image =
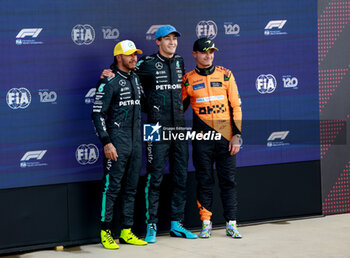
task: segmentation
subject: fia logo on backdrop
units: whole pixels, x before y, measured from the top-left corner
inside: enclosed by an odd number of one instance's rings
[[[29,90],[25,88],[13,88],[9,90],[7,94],[6,99],[8,106],[13,109],[24,109],[28,107],[30,105],[31,101],[31,94]]]
[[[217,26],[215,22],[211,20],[205,21],[203,20],[199,22],[198,23],[196,27],[196,34],[198,38],[206,37],[212,40],[217,36],[218,31]]]
[[[76,150],[75,157],[76,155],[76,160],[77,160],[79,164],[83,165],[92,164],[96,163],[99,157],[99,151],[96,145],[92,144],[81,144]]]
[[[72,39],[75,44],[80,45],[87,45],[92,44],[95,38],[95,31],[93,27],[91,25],[87,24],[81,25],[82,24],[77,24],[77,25],[73,27],[71,34]]]
[[[262,74],[258,76],[256,80],[256,87],[257,91],[261,94],[271,93],[274,92],[277,86],[277,82],[275,78],[272,74],[268,74],[266,75]]]

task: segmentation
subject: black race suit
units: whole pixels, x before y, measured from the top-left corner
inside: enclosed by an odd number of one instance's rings
[[[150,124],[158,124],[162,126],[161,131],[165,127],[185,127],[185,123],[182,99],[182,77],[184,73],[184,64],[183,59],[180,55],[175,55],[171,58],[165,58],[158,53],[149,56],[145,56],[140,59],[137,66],[136,71],[140,78],[146,97],[146,110],[148,117],[147,122]],[[146,223],[157,223],[158,219],[157,217],[159,201],[160,187],[163,177],[164,170],[169,156],[169,164],[172,181],[171,220],[183,221],[185,204],[186,200],[185,191],[187,175],[188,157],[188,142],[177,140],[161,140],[159,141],[147,141],[147,183],[145,191],[146,195]]]
[[[116,76],[113,78],[106,78],[100,81],[97,87],[95,99],[93,107],[92,118],[98,135],[103,145],[111,143],[116,147],[118,157],[116,162],[110,159],[104,158],[104,175],[103,182],[104,186],[102,200],[102,209],[101,214],[102,228],[111,223],[113,219],[113,210],[116,199],[121,191],[121,223],[123,228],[128,228],[133,225],[134,207],[134,203],[138,180],[141,168],[142,153],[141,144],[141,108],[140,101],[142,89],[137,75],[133,71],[129,74],[116,69],[114,72]],[[124,176],[123,187],[121,187],[121,182]]]

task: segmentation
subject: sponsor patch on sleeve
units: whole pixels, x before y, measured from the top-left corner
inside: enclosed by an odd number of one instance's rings
[[[198,90],[204,88],[205,88],[205,84],[203,83],[199,83],[201,84],[197,84],[192,86],[193,88],[193,90]]]
[[[185,86],[189,86],[189,82],[187,78],[184,84]]]
[[[103,92],[104,87],[106,84],[105,83],[101,83],[98,89],[99,92]]]
[[[210,85],[212,87],[222,87],[222,82],[211,82]]]

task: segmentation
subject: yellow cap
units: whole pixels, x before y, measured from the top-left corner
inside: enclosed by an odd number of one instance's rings
[[[137,49],[134,43],[135,42],[133,42],[129,40],[123,40],[116,45],[114,49],[114,56],[122,54],[125,55],[130,55],[134,53],[135,52],[139,53],[137,54],[141,54],[143,53],[141,50]]]

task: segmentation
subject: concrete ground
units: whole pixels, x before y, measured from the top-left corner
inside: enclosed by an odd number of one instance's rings
[[[121,245],[120,250],[109,250],[103,249],[101,244],[88,245],[66,248],[62,251],[47,250],[3,257],[24,258],[41,258],[80,257],[88,258],[92,257],[96,258],[119,257],[133,258],[150,257],[154,258],[163,257],[169,258],[202,257],[302,257],[350,257],[350,213],[346,214],[300,220],[295,220],[283,222],[278,222],[238,227],[243,236],[243,239],[233,239],[226,236],[224,229],[213,230],[211,239],[198,239],[192,240],[177,238],[172,238],[168,236],[159,236],[156,244],[150,244],[146,246],[139,246]]]

